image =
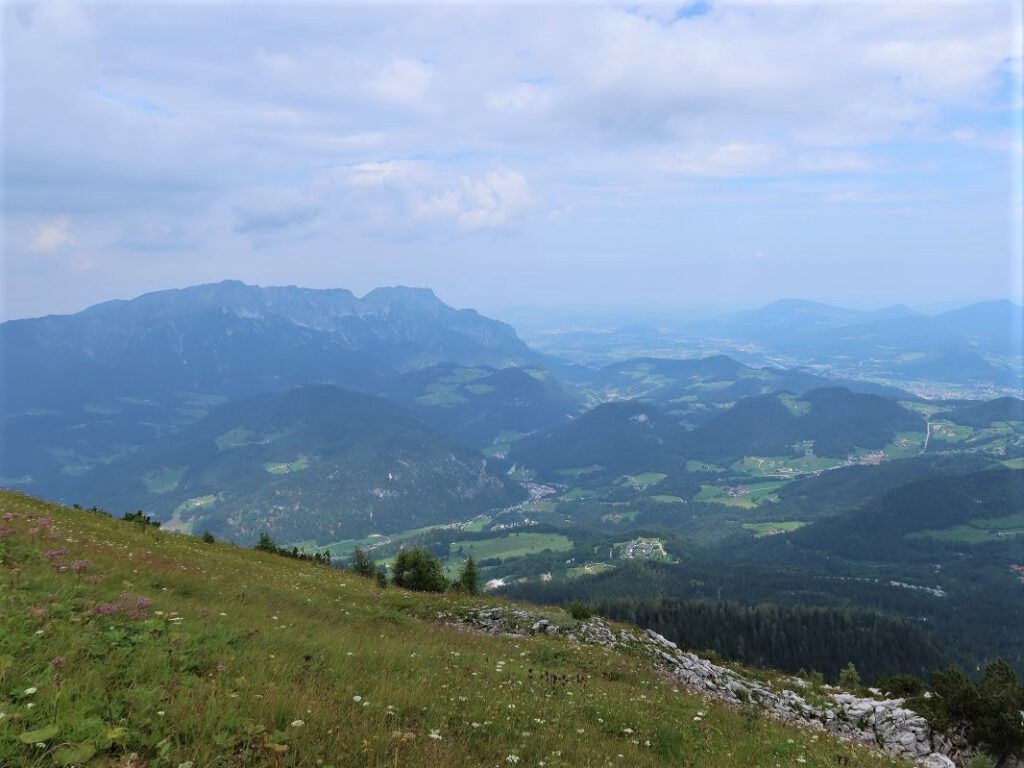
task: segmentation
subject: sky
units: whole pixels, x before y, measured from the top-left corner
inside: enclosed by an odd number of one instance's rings
[[[1021,295],[1021,3],[1017,1],[787,2],[728,1],[683,4],[511,3],[78,3],[2,4],[2,318],[67,313],[107,299],[230,278],[256,283],[348,288],[360,295],[379,285],[428,285],[450,304],[498,313],[504,310],[649,309],[686,312],[739,308],[792,296],[868,308],[902,302],[918,307]]]

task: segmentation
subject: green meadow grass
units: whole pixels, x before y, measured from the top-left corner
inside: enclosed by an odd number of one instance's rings
[[[649,471],[626,477],[622,484],[633,483],[637,486],[644,488],[656,484],[668,476],[664,473]]]
[[[754,533],[755,537],[760,538],[774,533],[780,531],[787,533],[797,530],[806,525],[806,522],[800,521],[780,521],[776,522],[747,523],[742,525],[743,528]]]
[[[147,768],[321,767],[588,766],[884,766],[892,761],[873,751],[774,723],[750,711],[733,711],[681,690],[655,673],[648,660],[604,648],[572,644],[560,638],[477,635],[436,621],[439,611],[458,612],[484,599],[451,594],[423,595],[378,586],[349,572],[113,520],[100,514],[62,508],[13,493],[0,493],[0,764],[6,768],[63,765]],[[570,620],[551,608],[551,617]]]
[[[929,538],[941,541],[963,542],[976,544],[999,540],[1006,537],[1024,536],[1024,512],[1019,512],[1012,515],[996,518],[974,518],[966,523],[939,530],[926,530],[914,535],[918,537]]]
[[[580,486],[575,486],[565,493],[559,498],[563,501],[574,501],[593,497],[597,495],[596,491],[581,488]]]
[[[504,559],[536,554],[547,549],[557,552],[572,549],[572,539],[562,534],[536,533],[511,533],[489,539],[456,541],[450,544],[450,552],[454,557],[460,550],[466,554],[471,554],[478,560],[497,557]]]
[[[161,470],[147,473],[142,478],[148,492],[155,494],[160,494],[167,493],[174,490],[177,486],[185,472],[186,467],[166,467]]]
[[[310,464],[309,458],[301,454],[298,458],[291,462],[265,463],[264,470],[271,474],[287,474],[303,470],[308,468]]]

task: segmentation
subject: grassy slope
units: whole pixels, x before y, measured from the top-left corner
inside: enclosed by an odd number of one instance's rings
[[[348,572],[141,527],[7,493],[0,495],[0,766],[48,766],[70,755],[59,746],[79,742],[98,750],[92,765],[128,765],[125,755],[138,752],[137,766],[308,766],[600,766],[731,766],[836,765],[843,754],[855,766],[890,764],[886,757],[705,702],[660,680],[645,661],[601,648],[574,645],[558,638],[484,637],[441,625],[431,617],[480,599],[410,594],[393,588],[384,591]],[[102,615],[96,607],[119,602],[123,593],[152,601],[136,618],[123,611]],[[59,731],[41,746],[21,744],[19,735],[56,723]],[[59,657],[64,663],[59,691],[51,662]],[[80,574],[53,567],[88,560]],[[45,552],[62,548],[68,553],[47,560]],[[553,685],[544,674],[569,675]]]

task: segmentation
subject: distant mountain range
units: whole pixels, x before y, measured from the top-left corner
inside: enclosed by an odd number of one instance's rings
[[[0,341],[5,361],[5,406],[9,411],[82,405],[116,396],[153,397],[184,391],[234,395],[278,391],[317,380],[367,390],[398,373],[444,362],[503,367],[534,362],[537,358],[509,326],[469,310],[456,310],[441,302],[429,289],[379,288],[360,299],[344,289],[320,290],[291,287],[256,287],[232,280],[220,283],[147,294],[130,301],[110,301],[71,315],[12,321],[0,325]]]
[[[921,316],[903,304],[873,311],[861,311],[848,309],[817,302],[795,299],[784,299],[758,309],[735,313],[693,323],[686,327],[695,332],[726,335],[735,338],[776,343],[782,335],[806,337],[841,327],[876,322],[883,323]]]
[[[750,456],[795,457],[791,471],[811,471],[818,458],[881,450],[905,433],[924,436],[924,418],[904,406],[932,408],[898,387],[817,375],[807,370],[748,365],[721,354],[692,359],[632,358],[596,369],[570,365],[530,349],[509,325],[444,304],[429,289],[379,288],[360,298],[348,291],[254,286],[228,281],[100,304],[73,315],[12,321],[0,325],[4,388],[0,405],[0,483],[69,502],[110,506],[116,513],[140,506],[176,527],[203,528],[244,541],[266,528],[282,539],[326,541],[426,526],[514,504],[524,491],[508,479],[504,457],[561,482],[563,470],[685,475],[672,493],[690,498],[700,484],[685,467],[689,460],[729,465]],[[1013,304],[993,302],[926,318],[902,306],[866,313],[798,301],[782,301],[760,310],[692,326],[693,330],[813,356],[865,355],[900,375],[953,379],[1012,380],[1012,359],[999,356],[1016,343]],[[954,425],[981,426],[1020,418],[1019,399],[988,403],[948,402],[937,410]],[[932,443],[955,451],[957,432],[947,427]],[[890,458],[919,450],[907,440]]]
[[[79,476],[181,429],[229,398],[286,391],[300,385],[327,383],[369,393],[383,392],[410,372],[441,363],[501,368],[534,363],[539,359],[506,324],[444,304],[429,289],[380,288],[359,299],[347,290],[319,290],[290,287],[259,287],[228,280],[221,283],[151,293],[129,301],[110,301],[71,315],[12,321],[0,325],[0,351],[4,364],[2,403],[3,439],[0,449],[0,481],[44,493],[68,476]]]
[[[964,384],[989,382],[999,386],[1021,386],[1021,361],[1024,356],[1024,308],[1008,300],[985,302],[933,315],[921,315],[902,305],[867,313],[799,300],[784,300],[754,311],[730,315],[687,325],[687,333],[745,344],[756,344],[764,349],[813,362],[858,361],[873,365],[874,373],[886,371],[891,379],[926,380]]]

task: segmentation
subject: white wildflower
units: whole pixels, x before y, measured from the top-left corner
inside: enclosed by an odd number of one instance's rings
[[[39,690],[35,687],[29,687],[24,690],[24,695],[33,695]]]
[[[296,719],[291,722],[289,726],[296,728],[302,727],[305,725],[304,721],[300,719]]]
[[[442,737],[440,733],[437,729],[431,729],[429,734],[429,738],[436,740],[442,740]]]
[[[513,754],[509,754],[506,758],[506,762],[513,765],[519,763],[520,759],[517,755]]]
[[[362,697],[359,695],[354,695],[352,698],[355,703],[358,703],[362,701]]]

